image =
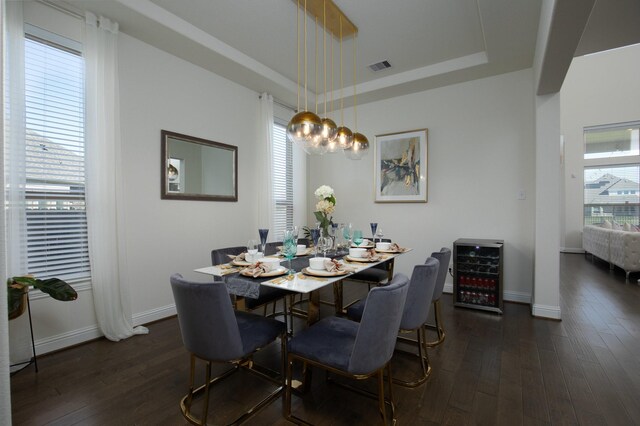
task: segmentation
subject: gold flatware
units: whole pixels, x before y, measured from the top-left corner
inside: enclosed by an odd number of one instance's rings
[[[222,276],[230,274],[235,273],[242,269],[243,268],[232,268],[228,269],[225,269],[220,275]]]
[[[302,279],[307,280],[326,281],[327,279],[328,278],[317,277],[309,275],[303,274],[304,273],[299,273],[298,276]]]

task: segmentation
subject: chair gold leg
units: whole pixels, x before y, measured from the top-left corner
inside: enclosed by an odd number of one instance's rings
[[[414,342],[417,344],[418,352],[417,356],[419,360],[422,373],[418,379],[412,381],[408,381],[397,379],[393,379],[393,383],[397,384],[404,387],[413,388],[421,385],[426,382],[431,373],[431,368],[428,356],[426,342],[426,336],[424,327],[420,327],[414,331],[416,331],[417,341],[409,340],[409,342]],[[396,352],[412,356],[416,356],[415,353],[397,349]]]
[[[389,393],[389,401],[391,408],[391,409],[392,418],[394,425],[396,421],[395,414],[395,402],[393,394],[393,380],[391,368],[391,364],[392,363],[388,362],[386,368],[387,369]]]
[[[207,424],[207,420],[209,401],[210,392],[211,370],[211,363],[209,360],[206,364],[206,374],[204,404],[203,409],[202,422],[203,426]]]
[[[195,355],[191,354],[190,357],[190,363],[189,386],[189,392],[185,404],[185,413],[190,416],[190,412],[193,396],[194,391],[195,369]]]
[[[427,325],[428,328],[437,330],[438,339],[434,341],[428,342],[426,344],[427,347],[434,347],[443,343],[445,339],[445,334],[444,329],[442,325],[440,301],[440,300],[433,301],[434,311],[435,325]]]
[[[380,414],[382,418],[383,425],[387,426],[387,421],[385,404],[384,389],[384,376],[383,369],[381,369],[377,372],[378,382],[378,401]]]

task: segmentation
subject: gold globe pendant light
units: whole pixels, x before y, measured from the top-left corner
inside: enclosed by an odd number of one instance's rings
[[[327,152],[332,153],[337,152],[337,145],[335,142],[337,135],[337,125],[332,119],[327,116],[327,71],[326,62],[327,58],[326,45],[326,34],[327,30],[326,15],[326,0],[323,0],[323,67],[324,89],[324,118],[321,119],[322,127],[321,136],[324,143],[326,144]]]
[[[308,142],[319,136],[322,130],[322,126],[321,119],[314,113],[307,110],[307,72],[306,25],[307,18],[306,14],[307,6],[307,0],[304,0],[304,13],[303,17],[304,21],[304,68],[305,78],[304,82],[305,98],[305,110],[295,114],[288,124],[287,129],[287,136],[293,142],[300,145],[304,148]],[[300,2],[298,0],[297,4],[298,6],[296,15],[297,19],[296,32],[297,30],[297,55],[298,77],[298,111],[300,108],[300,83],[299,26],[299,20]]]
[[[328,141],[323,136],[322,119],[321,121],[321,130],[306,141],[303,148],[308,154],[315,155],[323,155],[327,152],[328,146]],[[317,55],[318,51],[317,47],[318,43],[318,20],[315,16],[315,44],[314,67],[315,82],[316,94],[314,99],[316,116],[318,108],[317,97],[318,78]]]
[[[344,150],[346,157],[353,160],[360,160],[366,155],[369,149],[369,142],[365,135],[358,132],[357,117],[357,108],[356,75],[356,34],[354,34],[353,43],[353,65],[354,87],[354,103],[355,131],[352,137],[352,145]]]
[[[340,15],[340,81],[340,85],[341,119],[341,126],[337,130],[337,139],[338,145],[341,150],[346,150],[352,147],[353,141],[353,132],[348,128],[344,124],[344,107],[343,84],[343,75],[342,68],[343,70],[342,57],[343,38],[342,29],[342,18]],[[354,39],[355,41],[355,34]]]

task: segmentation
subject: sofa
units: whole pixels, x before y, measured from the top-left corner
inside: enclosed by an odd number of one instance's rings
[[[588,253],[609,263],[612,270],[616,265],[625,271],[627,281],[631,272],[640,271],[640,232],[615,229],[604,226],[586,225],[583,230],[583,249]]]

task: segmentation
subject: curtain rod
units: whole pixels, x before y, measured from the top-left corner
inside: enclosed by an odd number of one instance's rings
[[[286,109],[290,110],[294,112],[297,112],[297,109],[290,105],[285,103],[285,102],[278,99],[274,97],[273,100],[274,104],[276,104]],[[257,98],[262,99],[262,95],[260,93]]]

